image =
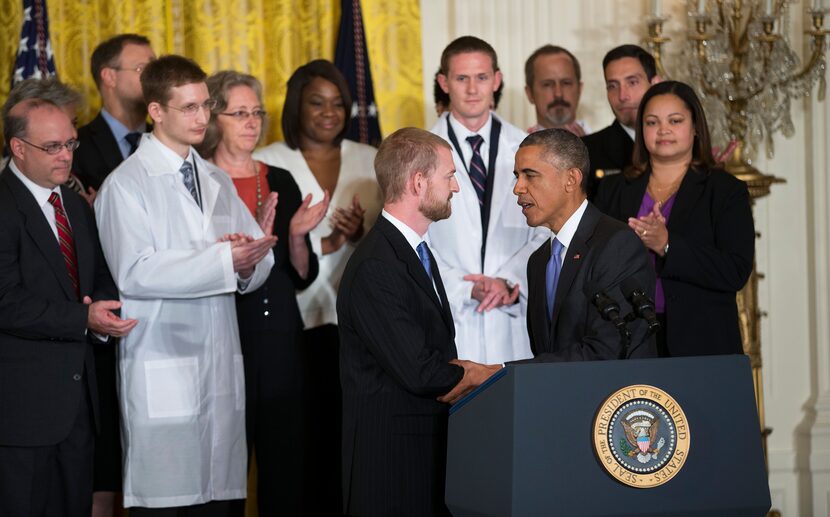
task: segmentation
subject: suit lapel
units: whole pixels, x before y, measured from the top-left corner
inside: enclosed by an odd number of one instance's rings
[[[695,206],[705,187],[706,180],[706,176],[690,168],[685,175],[678,190],[667,224],[667,228],[671,231],[676,231],[683,228],[688,221]]]
[[[550,342],[550,328],[547,311],[546,295],[543,288],[546,284],[546,264],[550,256],[550,240],[544,246],[548,253],[540,253],[532,255],[529,264],[530,270],[528,276],[535,280],[528,285],[528,300],[534,300],[534,304],[528,303],[528,309],[533,311],[530,318],[530,323],[533,327],[534,341],[534,355],[551,350],[544,349],[542,345]]]
[[[619,121],[615,120],[613,125],[615,126],[617,136],[616,141],[618,142],[619,146],[618,152],[620,152],[619,156],[624,157],[623,163],[627,165],[631,164],[634,144],[633,140],[631,138]]]
[[[644,195],[646,191],[650,174],[649,170],[631,181],[627,180],[623,187],[620,198],[620,211],[623,218],[636,217],[638,213]]]
[[[394,225],[381,215],[375,224],[385,235],[399,259],[406,265],[408,273],[418,285],[444,315],[444,306],[442,306],[432,282],[427,274],[416,253],[411,247],[404,237]],[[434,257],[430,254],[433,263],[433,271],[438,270],[435,266]],[[448,328],[454,328],[451,317]],[[436,285],[439,277],[435,277]]]
[[[442,311],[442,317],[445,323],[455,337],[455,329],[449,302],[446,293],[440,273],[439,268],[434,256],[429,248],[427,247],[431,263],[431,268],[436,288],[440,299]]]
[[[118,144],[102,114],[100,112],[90,125],[92,131],[94,144],[99,150],[108,170],[114,170],[124,159]]]
[[[72,300],[76,299],[76,293],[71,283],[57,239],[37,202],[25,185],[7,167],[0,177],[10,189],[18,205],[18,210],[22,213],[26,230],[49,264],[58,281],[68,298]]]
[[[570,292],[573,282],[581,268],[589,248],[587,243],[593,233],[600,214],[592,205],[588,204],[580,222],[567,250],[564,258],[555,296],[553,315],[551,319],[550,336],[554,336],[557,322],[566,295]]]

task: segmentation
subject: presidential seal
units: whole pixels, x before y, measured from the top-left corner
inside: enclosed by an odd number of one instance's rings
[[[682,408],[668,393],[656,387],[647,385],[633,385],[622,388],[608,397],[600,407],[595,418],[593,428],[593,440],[595,452],[601,464],[609,474],[620,482],[636,488],[653,488],[669,481],[682,469],[688,457],[690,441],[689,426]]]

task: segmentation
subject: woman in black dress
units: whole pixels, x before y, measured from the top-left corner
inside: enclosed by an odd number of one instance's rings
[[[260,515],[299,515],[303,513],[303,450],[304,422],[302,365],[301,358],[303,324],[294,292],[311,284],[318,274],[318,263],[307,234],[321,221],[328,207],[328,197],[311,207],[311,195],[302,200],[299,188],[289,172],[254,160],[252,154],[261,137],[266,116],[262,103],[260,83],[252,76],[231,71],[213,74],[207,81],[211,97],[216,100],[205,139],[199,151],[231,176],[239,194],[265,231],[270,228],[279,239],[274,249],[275,264],[266,283],[253,293],[237,296],[237,311],[245,371],[247,436],[249,451],[253,449],[257,462],[257,502]]]

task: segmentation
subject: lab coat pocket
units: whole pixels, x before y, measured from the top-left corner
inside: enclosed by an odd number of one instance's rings
[[[243,355],[239,354],[233,356],[234,362],[234,378],[235,400],[235,408],[237,411],[241,411],[245,410],[245,402],[246,398],[244,374],[244,366]]]
[[[144,362],[148,412],[149,418],[164,418],[193,416],[198,415],[201,400],[198,358],[194,357],[153,360]]]

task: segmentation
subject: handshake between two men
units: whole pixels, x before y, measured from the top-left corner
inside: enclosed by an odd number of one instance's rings
[[[454,404],[466,395],[479,386],[504,367],[499,364],[485,365],[471,361],[455,359],[449,363],[461,366],[464,370],[464,374],[462,378],[451,391],[437,399],[441,402]]]

